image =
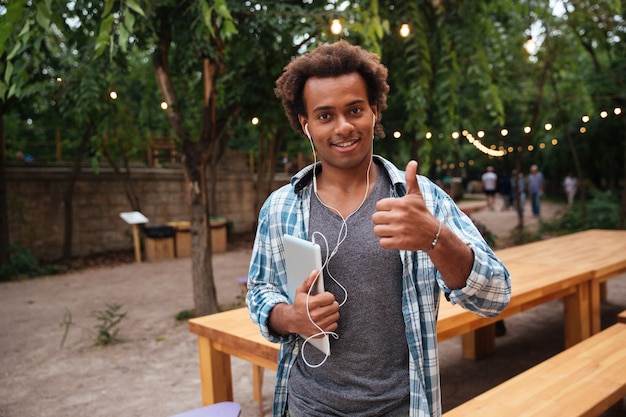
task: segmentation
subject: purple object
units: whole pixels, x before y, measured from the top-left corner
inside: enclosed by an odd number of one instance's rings
[[[216,404],[207,406],[193,410],[171,416],[172,417],[239,417],[241,412],[241,407],[238,403],[232,402],[221,402]]]

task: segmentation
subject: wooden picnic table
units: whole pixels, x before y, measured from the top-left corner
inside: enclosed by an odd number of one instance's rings
[[[592,272],[593,276],[589,282],[591,334],[599,332],[601,328],[600,319],[600,307],[602,296],[602,286],[608,280],[626,272],[626,230],[608,230],[592,229],[584,231],[496,251],[496,255],[506,265],[514,261],[545,265],[574,267]]]
[[[599,315],[600,294],[599,284],[626,270],[626,231],[592,230],[570,235],[502,250],[496,253],[511,272],[512,288],[511,301],[501,315],[495,318],[484,318],[447,302],[443,298],[440,307],[437,328],[438,341],[442,341],[458,336],[463,336],[463,356],[470,358],[478,358],[493,351],[495,347],[495,336],[490,325],[497,321],[553,300],[562,299],[564,303],[564,321],[565,347],[571,346],[590,336],[593,332],[594,310]],[[191,319],[189,323],[189,330],[198,336],[198,340],[203,404],[207,405],[222,401],[232,401],[233,395],[230,356],[236,356],[253,364],[253,378],[255,387],[259,386],[263,368],[276,370],[279,345],[269,342],[261,335],[257,326],[250,321],[247,309],[239,309]],[[597,301],[591,294],[592,288],[597,285]]]

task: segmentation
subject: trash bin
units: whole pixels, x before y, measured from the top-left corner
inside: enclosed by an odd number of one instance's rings
[[[157,226],[149,227],[145,226],[143,230],[144,238],[145,257],[147,261],[151,262],[169,259],[173,259],[175,256],[174,245],[175,229],[170,226]]]
[[[174,221],[172,222],[168,222],[167,224],[175,229],[175,256],[178,258],[187,257],[191,257],[191,246],[190,221]]]
[[[220,217],[211,217],[210,222],[211,235],[212,253],[221,253],[226,252],[227,248],[227,219]]]

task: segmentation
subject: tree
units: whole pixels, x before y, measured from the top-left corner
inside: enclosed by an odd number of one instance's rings
[[[213,276],[211,253],[210,224],[211,218],[207,176],[207,165],[219,147],[220,132],[226,124],[219,124],[216,116],[217,100],[216,79],[223,70],[225,45],[224,41],[237,32],[225,0],[217,0],[211,4],[207,1],[172,1],[168,0],[152,2],[144,8],[132,0],[121,3],[107,0],[102,15],[96,51],[101,55],[109,45],[113,56],[125,54],[135,43],[154,50],[152,61],[156,80],[167,106],[167,117],[173,132],[182,145],[184,171],[189,193],[192,243],[192,272],[196,313],[202,315],[219,311]],[[202,126],[197,137],[192,134],[195,129],[189,127],[185,119],[193,105],[195,98],[183,95],[192,91],[189,87],[199,85],[202,92],[200,97],[201,119]],[[142,19],[135,27],[138,17]],[[177,62],[175,67],[170,62]]]
[[[255,148],[258,183],[257,205],[268,195],[281,152],[311,152],[306,142],[289,128],[279,103],[273,95],[274,82],[289,59],[321,43],[343,38],[377,52],[390,71],[391,93],[383,121],[388,138],[377,141],[377,151],[400,164],[411,157],[419,159],[422,172],[435,177],[442,174],[445,160],[460,161],[478,155],[475,166],[457,164],[451,171],[460,176],[496,162],[509,171],[514,163],[521,168],[532,154],[515,150],[499,161],[476,151],[464,131],[474,133],[484,125],[493,126],[483,139],[484,145],[498,150],[536,144],[541,140],[536,130],[560,106],[568,121],[591,101],[591,88],[571,89],[574,77],[563,76],[581,49],[561,47],[555,32],[566,30],[569,24],[585,25],[585,35],[593,34],[591,47],[624,35],[618,19],[608,20],[604,1],[601,8],[577,1],[575,12],[594,17],[591,24],[580,16],[567,23],[551,16],[547,5],[535,5],[529,14],[530,2],[503,0],[484,2],[419,0],[412,2],[373,0],[355,2],[311,1],[158,0],[41,1],[18,0],[5,7],[0,38],[3,79],[0,85],[3,110],[10,99],[24,104],[34,96],[51,101],[45,111],[80,127],[74,148],[85,138],[85,152],[94,160],[104,157],[115,167],[128,162],[142,145],[139,133],[154,130],[155,122],[146,121],[146,98],[154,95],[147,83],[134,81],[131,88],[119,80],[147,70],[144,61],[150,56],[152,74],[161,96],[168,105],[166,122],[183,152],[183,168],[188,187],[191,224],[194,295],[198,315],[217,311],[210,247],[210,217],[216,212],[211,195],[217,162],[226,147]],[[139,110],[133,119],[138,131],[116,148],[115,125],[128,125],[109,100],[100,100],[111,82],[123,86]],[[543,50],[529,59],[521,47],[531,20],[542,20],[553,29]],[[622,42],[612,42],[596,60],[601,70],[616,73],[623,64]],[[530,120],[533,125],[533,135],[502,138],[496,133],[504,125],[524,126]],[[576,143],[582,166],[592,179],[601,168],[587,164],[585,152]],[[345,25],[338,36],[329,32],[329,22],[336,13]],[[398,34],[399,15],[411,26],[411,36],[402,39]],[[582,96],[580,107],[566,98],[573,90]],[[61,85],[52,80],[61,69],[65,72]],[[129,184],[128,193],[132,208],[138,207]],[[389,136],[396,129],[404,134],[398,141]],[[254,116],[261,122],[254,127],[249,122]],[[607,20],[613,28],[603,36]],[[572,41],[571,29],[565,42]],[[581,80],[585,87],[593,82]]]

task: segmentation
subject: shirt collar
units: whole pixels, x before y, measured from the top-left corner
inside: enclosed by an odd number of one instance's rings
[[[384,158],[378,155],[373,155],[374,162],[383,167],[389,176],[391,182],[398,195],[404,195],[406,192],[406,188],[404,172],[399,170],[390,162]],[[291,177],[290,182],[296,193],[301,194],[302,190],[312,183],[314,168],[317,175],[322,169],[321,161],[307,166]]]

